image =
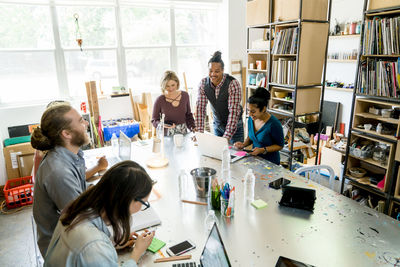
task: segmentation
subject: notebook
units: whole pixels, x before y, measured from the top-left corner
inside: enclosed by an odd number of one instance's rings
[[[200,266],[205,267],[212,267],[216,266],[221,267],[230,267],[231,265],[224,245],[217,226],[215,222],[214,225],[208,237],[200,258]],[[183,263],[178,263],[171,265],[174,267],[197,266],[196,262],[187,262]]]
[[[137,212],[131,215],[131,232],[134,232],[145,229],[149,227],[161,224],[161,219],[153,208],[154,207],[151,207],[147,209],[146,210]]]
[[[213,135],[209,133],[204,133],[196,132],[196,137],[200,151],[202,155],[222,160],[222,152],[225,146],[228,145],[228,141],[226,138]],[[237,161],[246,156],[247,156],[247,153],[243,151],[230,150],[231,158],[232,163]]]

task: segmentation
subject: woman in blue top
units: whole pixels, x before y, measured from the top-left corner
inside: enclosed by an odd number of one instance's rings
[[[279,151],[284,147],[284,138],[282,125],[278,119],[267,111],[268,103],[270,99],[270,94],[264,87],[258,87],[253,94],[248,100],[249,105],[248,132],[248,136],[244,142],[237,142],[233,145],[238,149],[242,149],[252,144],[253,144],[253,149],[250,155],[257,155],[278,165],[280,164],[280,158]]]
[[[110,168],[98,183],[84,192],[64,209],[54,232],[45,257],[44,266],[85,266],[101,267],[118,266],[118,258],[115,247],[124,247],[133,243],[130,231],[130,223],[132,214],[150,207],[148,200],[154,182],[140,165],[132,161],[123,161]],[[124,261],[123,266],[137,267],[138,260],[152,242],[154,232],[136,234],[136,241],[129,260]]]

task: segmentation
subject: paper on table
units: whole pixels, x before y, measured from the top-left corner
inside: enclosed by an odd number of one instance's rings
[[[259,209],[263,208],[267,206],[267,203],[260,199],[254,201],[250,204],[253,206],[257,209]]]
[[[154,237],[150,245],[147,249],[148,250],[154,253],[156,252],[166,245],[166,243]]]
[[[242,156],[246,156],[247,153],[244,151],[238,151],[233,155],[241,157]]]
[[[151,207],[150,208],[144,211],[140,211],[131,215],[131,232],[139,231],[140,230],[153,226],[160,224],[161,224],[161,220],[155,210]]]

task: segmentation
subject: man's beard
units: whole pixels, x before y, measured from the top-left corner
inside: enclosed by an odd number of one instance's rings
[[[89,143],[89,139],[87,134],[86,132],[82,133],[76,130],[72,130],[73,137],[71,141],[71,144],[76,146],[80,147]]]

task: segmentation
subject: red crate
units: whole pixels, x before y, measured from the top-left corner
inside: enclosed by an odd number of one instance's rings
[[[3,191],[4,191],[4,195],[6,202],[7,208],[10,209],[23,206],[28,205],[33,203],[33,189],[34,185],[32,180],[32,176],[24,177],[13,179],[8,180],[5,185]]]

